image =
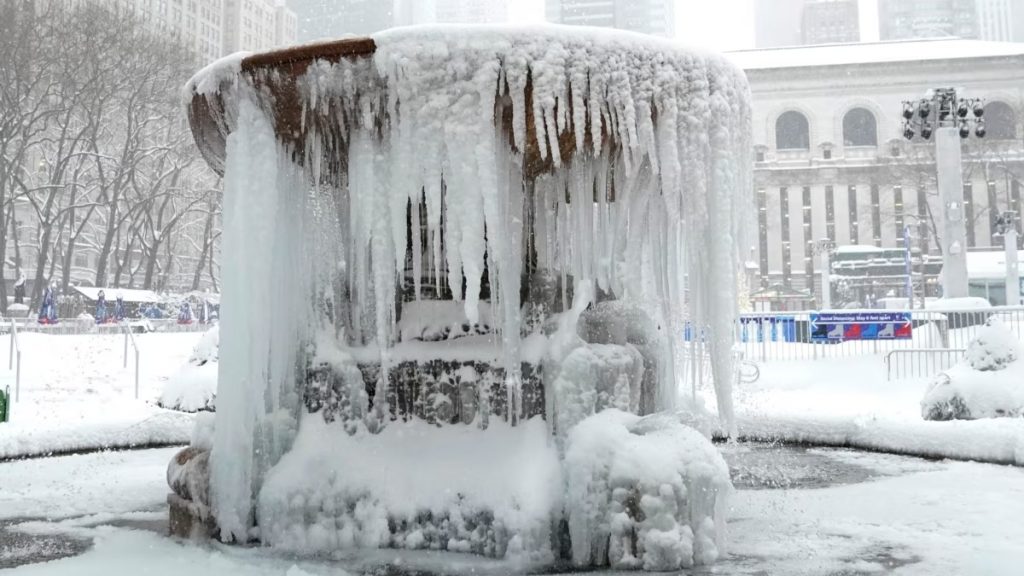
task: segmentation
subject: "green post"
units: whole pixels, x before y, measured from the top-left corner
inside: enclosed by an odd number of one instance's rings
[[[9,392],[9,386],[2,391],[0,391],[0,423],[8,422],[9,418],[9,401],[10,397]]]

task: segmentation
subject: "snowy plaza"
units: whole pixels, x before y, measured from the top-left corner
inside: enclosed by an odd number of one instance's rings
[[[1024,46],[1011,42],[1010,9],[970,0],[973,20],[902,0],[779,0],[770,19],[763,0],[693,1],[694,14],[723,34],[728,9],[750,22],[759,49],[723,51],[721,41],[695,28],[681,0],[615,0],[610,13],[574,0],[545,1],[547,25],[513,18],[504,0],[388,0],[377,7],[341,0],[314,9],[299,0],[159,4],[11,0],[0,11],[0,281],[0,572],[14,574],[222,574],[403,576],[632,573],[860,576],[887,574],[1012,575],[1024,572],[1024,304],[1019,227],[1024,159],[1014,98],[1024,99]],[[781,32],[798,21],[799,42]],[[903,80],[878,83],[907,65]]]

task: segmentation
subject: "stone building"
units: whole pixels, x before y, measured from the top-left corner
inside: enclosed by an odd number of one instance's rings
[[[755,188],[759,232],[749,254],[758,279],[752,290],[778,286],[810,292],[820,300],[819,259],[813,255],[812,243],[826,238],[838,246],[903,248],[904,227],[909,225],[920,274],[927,277],[925,262],[941,259],[935,236],[941,230],[935,178],[934,143],[917,137],[912,143],[902,137],[902,101],[922,99],[930,88],[957,86],[962,97],[984,99],[987,134],[982,140],[973,135],[963,143],[965,209],[969,250],[1003,245],[994,223],[1001,210],[1021,211],[1020,181],[1024,174],[1024,154],[1020,117],[1024,96],[1024,45],[970,40],[919,40],[732,52],[733,59],[747,71],[754,100]],[[924,277],[919,282],[934,287],[936,279]],[[886,297],[888,290],[882,287],[874,297]]]

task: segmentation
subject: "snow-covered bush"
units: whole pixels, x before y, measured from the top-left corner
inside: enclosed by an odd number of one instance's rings
[[[187,412],[214,411],[217,386],[219,342],[219,326],[214,326],[203,335],[186,364],[175,374],[167,380],[158,402],[161,407]]]
[[[723,551],[726,501],[732,489],[727,465],[710,441],[668,413],[643,418],[611,408],[588,418],[569,431],[564,463],[566,482],[565,506],[572,545],[572,561],[579,566],[609,566],[619,569],[672,570],[714,562]]]
[[[962,362],[933,379],[922,401],[922,416],[928,420],[972,419],[1013,416],[1024,414],[1024,361],[1020,360],[1022,353],[1021,341],[1005,324],[991,317],[969,344]]]

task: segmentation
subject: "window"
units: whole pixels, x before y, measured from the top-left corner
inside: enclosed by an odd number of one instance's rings
[[[831,159],[832,157],[832,150],[829,148],[825,148],[823,151],[823,158],[826,159]]]
[[[81,268],[85,268],[89,266],[89,259],[87,254],[76,254],[74,257],[74,266]]]
[[[877,146],[877,127],[874,115],[868,110],[864,108],[854,108],[847,112],[843,119],[843,132],[844,146]]]
[[[1016,115],[1014,111],[1008,104],[998,101],[992,101],[984,107],[984,122],[987,133],[985,138],[1000,140],[1016,139]]]
[[[809,133],[809,125],[805,116],[798,112],[792,111],[788,111],[779,116],[776,123],[776,148],[780,150],[808,150],[810,146]]]

